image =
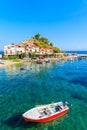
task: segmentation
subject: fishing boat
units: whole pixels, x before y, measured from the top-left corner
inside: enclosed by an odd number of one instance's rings
[[[20,70],[29,70],[26,68],[20,68]]]
[[[42,61],[38,60],[35,62],[38,64],[42,64]]]
[[[23,114],[22,116],[26,123],[27,122],[37,122],[42,123],[43,122],[47,122],[54,119],[59,117],[67,113],[69,109],[68,104],[69,103],[65,102],[59,101],[61,102],[51,103],[53,104],[42,105],[35,107],[31,109],[24,113]]]
[[[45,60],[46,63],[50,63],[50,60],[46,59],[48,60]]]

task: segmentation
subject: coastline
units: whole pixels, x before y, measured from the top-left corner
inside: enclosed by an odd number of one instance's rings
[[[0,68],[4,68],[10,66],[18,64],[22,64],[28,62],[36,62],[38,60],[32,60],[28,59],[30,60],[20,60],[19,62],[15,62],[11,60],[0,60],[5,63],[4,64],[0,64]],[[52,62],[60,61],[65,60],[73,60],[79,57],[76,55],[74,56],[67,56],[56,58],[49,58],[41,59],[39,60],[43,62],[47,59],[50,60]]]
[[[14,62],[11,60],[3,60],[1,61],[5,63],[4,64],[0,64],[0,68],[4,68],[9,66],[18,64],[22,63],[22,61],[18,62]]]

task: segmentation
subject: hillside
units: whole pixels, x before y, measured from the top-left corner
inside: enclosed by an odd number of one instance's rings
[[[32,38],[25,40],[22,42],[20,43],[22,44],[26,45],[25,46],[29,44],[34,44],[40,48],[51,48],[52,49],[54,53],[60,53],[61,52],[60,48],[55,47],[53,44],[53,43],[50,42],[47,38],[43,37],[41,37],[39,33],[37,34]]]

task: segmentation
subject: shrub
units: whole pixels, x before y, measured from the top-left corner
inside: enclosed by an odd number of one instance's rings
[[[9,59],[8,55],[4,55],[3,58],[4,60],[8,60]]]
[[[20,62],[22,60],[18,59],[13,59],[13,62]]]
[[[11,59],[16,59],[16,56],[8,56],[10,60]]]
[[[45,54],[45,58],[49,58],[49,55],[47,54]]]
[[[29,52],[29,57],[33,58],[34,57],[37,55],[33,52]]]
[[[61,52],[60,48],[58,48],[54,47],[53,50],[54,53],[60,53]]]

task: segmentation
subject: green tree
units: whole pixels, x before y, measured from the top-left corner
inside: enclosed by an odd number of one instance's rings
[[[54,52],[53,56],[56,57],[56,54]]]
[[[48,44],[49,42],[49,40],[47,38],[43,37],[42,38],[41,36],[40,41],[45,43]]]
[[[37,46],[39,46],[39,43],[35,41],[34,44]]]
[[[4,55],[3,58],[5,60],[9,60],[9,59],[8,55]]]
[[[36,37],[34,38],[39,39],[41,35],[39,33],[34,36]]]
[[[35,52],[29,52],[29,56],[30,58],[34,58],[36,56]]]
[[[45,54],[45,58],[49,58],[49,55],[47,54]]]
[[[53,46],[53,43],[50,43],[51,46]]]
[[[21,54],[21,59],[25,57],[26,57],[26,52]]]
[[[61,52],[60,48],[58,48],[54,47],[53,50],[54,53],[60,53]]]
[[[20,59],[19,58],[19,53],[20,52],[16,51],[16,58]]]

